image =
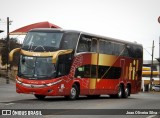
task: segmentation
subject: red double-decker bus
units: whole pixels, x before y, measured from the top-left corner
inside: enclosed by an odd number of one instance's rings
[[[34,94],[37,99],[43,99],[47,96],[64,96],[69,99],[73,100],[79,97],[79,95],[85,95],[91,97],[98,97],[103,94],[111,95],[111,97],[126,98],[131,94],[138,93],[141,89],[141,80],[142,70],[143,56],[142,45],[121,40],[96,35],[78,31],[71,30],[55,29],[33,29],[28,32],[24,40],[22,48],[16,48],[10,52],[10,60],[12,61],[14,52],[20,52],[20,56],[18,70],[18,74],[16,80],[16,89],[17,93]]]

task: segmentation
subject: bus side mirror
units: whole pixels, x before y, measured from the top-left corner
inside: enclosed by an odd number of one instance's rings
[[[16,48],[12,50],[9,54],[9,60],[10,62],[13,61],[13,57],[16,52],[20,52],[21,48]]]

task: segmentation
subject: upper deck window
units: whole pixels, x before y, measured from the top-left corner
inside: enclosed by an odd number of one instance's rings
[[[26,36],[23,43],[22,49],[36,51],[53,51],[59,49],[61,40],[62,39],[63,33],[61,32],[29,32]]]
[[[79,33],[73,32],[65,32],[63,36],[63,38],[61,44],[61,49],[73,49],[73,51],[76,47],[79,36]]]
[[[91,41],[92,41],[91,37],[87,37],[86,35],[81,35],[81,37],[78,44],[78,48],[77,51],[78,53],[83,52],[90,52],[91,50]]]
[[[97,47],[98,43],[97,45],[98,41],[96,37],[94,37],[87,35],[81,35],[80,39],[78,43],[77,53],[86,52],[97,52]]]

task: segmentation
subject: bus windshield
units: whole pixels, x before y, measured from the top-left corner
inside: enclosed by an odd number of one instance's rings
[[[47,78],[48,80],[51,76],[53,79],[56,75],[56,68],[55,64],[52,63],[52,57],[30,57],[22,55],[20,57],[20,61],[19,70],[18,72],[19,76],[22,76],[26,78],[33,79],[42,79]]]
[[[30,50],[35,52],[44,51],[55,51],[59,49],[60,48],[60,44],[63,34],[62,32],[29,32],[26,36],[23,43],[22,49],[26,50]]]

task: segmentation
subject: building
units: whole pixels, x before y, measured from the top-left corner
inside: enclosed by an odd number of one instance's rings
[[[156,60],[153,61],[153,67],[152,65],[153,73],[153,77],[151,80],[151,65],[152,61],[150,60],[144,60],[143,63],[143,67],[142,71],[143,69],[142,74],[142,90],[144,91],[148,91],[150,87],[150,81],[152,81],[152,85],[159,84],[160,84],[159,71],[160,73],[159,66],[159,62]]]

